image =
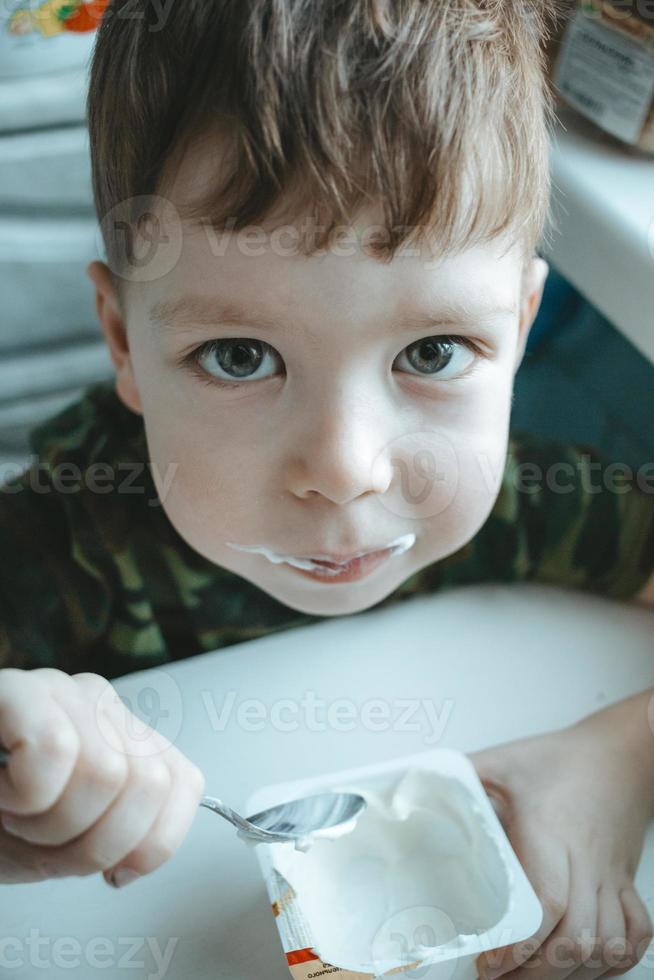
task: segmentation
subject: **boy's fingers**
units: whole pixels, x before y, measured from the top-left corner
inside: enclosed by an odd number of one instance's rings
[[[539,929],[528,939],[481,954],[476,961],[479,976],[484,980],[489,980],[514,970],[532,957],[562,920],[567,910],[570,885],[570,866],[567,848],[559,841],[547,835],[547,829],[530,814],[512,820],[509,836],[513,847],[538,897],[543,909],[543,918]]]
[[[100,731],[95,714],[94,706],[74,679],[55,670],[45,669],[43,676],[47,678],[50,689],[77,731],[81,747],[74,771],[59,798],[45,813],[2,820],[4,828],[29,842],[53,846],[63,845],[82,834],[96,822],[122,790],[129,773],[129,766],[125,755],[114,748]]]
[[[91,673],[75,675],[77,684],[85,686],[103,736],[123,753],[129,769],[129,774],[121,793],[90,830],[63,850],[66,865],[78,868],[68,873],[83,875],[108,869],[118,865],[148,834],[159,813],[166,803],[172,788],[173,776],[165,750],[170,744],[153,729],[143,723],[127,709],[113,687]]]
[[[163,788],[169,785],[170,777],[160,780],[158,774],[153,775],[155,768],[135,758],[131,766],[133,781],[119,799],[86,834],[60,847],[43,846],[24,841],[0,830],[0,868],[4,882],[31,882],[76,874],[85,875],[113,866],[138,843],[154,820],[163,800]],[[154,783],[158,783],[159,800],[155,801]],[[147,774],[137,773],[140,768],[147,769]],[[163,764],[157,763],[157,770]]]
[[[597,929],[599,945],[599,957],[602,968],[602,975],[616,965],[617,959],[621,956],[626,944],[626,925],[625,916],[618,892],[618,888],[609,882],[603,882],[598,889],[598,925]],[[592,970],[588,967],[582,967],[579,972],[579,980],[590,980],[599,975],[597,970]]]
[[[80,837],[57,849],[56,861],[59,866],[66,868],[67,874],[76,875],[87,875],[113,866],[135,847],[148,831],[165,801],[171,782],[171,777],[167,765],[161,760],[141,759],[132,755],[129,760],[129,775],[121,793],[94,825]]]
[[[551,977],[555,980],[561,980],[580,971],[589,978],[601,975],[606,969],[606,964],[601,960],[602,944],[599,932],[597,887],[593,881],[584,877],[573,866],[571,873],[568,907],[564,916],[537,954],[540,965],[531,969],[529,964],[525,965],[524,976],[540,980]]]
[[[65,711],[52,696],[48,688],[39,676],[39,670],[26,671],[6,667],[0,673],[0,741],[10,752],[7,766],[0,768],[0,809],[19,814],[33,814],[42,812],[52,806],[64,789],[76,764],[80,747],[79,735]]]
[[[184,839],[197,813],[200,799],[204,793],[205,781],[203,773],[163,735],[155,729],[147,730],[147,739],[139,738],[135,750],[151,759],[161,759],[167,763],[171,776],[171,784],[166,800],[157,817],[142,839],[116,866],[103,872],[106,882],[116,884],[115,872],[126,870],[133,873],[126,880],[133,880],[134,876],[146,874],[154,870],[172,856]],[[121,700],[114,700],[106,709],[129,744],[126,732],[132,731],[130,713]]]
[[[639,962],[654,937],[654,929],[651,917],[640,895],[634,886],[629,886],[621,890],[620,897],[625,915],[626,929],[626,937],[628,945],[628,956],[633,952],[633,961],[625,969],[629,968]]]
[[[106,880],[110,883],[115,870],[127,868],[139,875],[143,875],[152,872],[172,856],[184,840],[197,814],[200,800],[204,792],[205,782],[202,772],[178,753],[168,759],[173,777],[172,785],[166,802],[142,841],[128,854],[121,860],[119,866],[103,873]]]
[[[177,850],[187,833],[197,813],[200,799],[204,792],[205,780],[201,770],[192,763],[164,736],[155,729],[148,729],[146,741],[140,738],[135,750],[144,752],[147,758],[164,760],[168,765],[171,775],[171,786],[165,803],[151,827],[130,853],[124,856],[117,866],[104,872],[105,880],[112,884],[114,873],[120,869],[128,869],[138,875],[146,874],[156,869]],[[113,701],[108,709],[119,730],[130,731],[129,712],[121,700]]]
[[[4,884],[29,883],[38,882],[56,876],[57,870],[52,867],[52,857],[57,852],[53,849],[31,844],[4,831],[0,825],[0,881]]]
[[[555,928],[531,956],[506,973],[506,980],[565,980],[569,978],[590,980],[601,975],[607,968],[599,956],[597,891],[592,882],[574,876],[572,872],[567,910]],[[515,946],[519,951],[522,943]],[[511,954],[510,961],[516,962]]]
[[[654,932],[651,917],[640,895],[632,885],[621,889],[619,896],[625,920],[625,944],[626,948],[624,960],[617,964],[606,973],[607,977],[618,976],[633,968],[642,958],[654,936]]]

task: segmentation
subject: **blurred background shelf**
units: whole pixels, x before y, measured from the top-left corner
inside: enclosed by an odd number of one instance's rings
[[[560,233],[551,235],[551,247],[539,250],[551,265],[542,304],[529,338],[524,359],[516,377],[511,428],[533,431],[555,439],[589,444],[614,460],[636,468],[654,461],[654,174],[654,161],[612,138],[560,102],[556,105],[559,122],[552,145],[553,213]]]
[[[633,150],[603,132],[573,111],[560,104],[557,111],[560,123],[552,145],[551,168],[554,187],[553,213],[561,231],[553,237],[552,248],[542,254],[562,270],[576,289],[625,335],[640,352],[654,362],[654,158]]]

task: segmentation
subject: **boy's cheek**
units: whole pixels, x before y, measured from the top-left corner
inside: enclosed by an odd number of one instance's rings
[[[162,411],[156,403],[145,416],[152,477],[162,506],[172,524],[191,546],[215,556],[224,549],[224,541],[233,539],[235,527],[247,529],[244,540],[280,544],[279,535],[307,511],[284,484],[284,473],[278,457],[240,435],[229,437],[217,421],[211,426],[197,422]],[[393,531],[414,530],[448,554],[459,547],[479,529],[491,511],[501,483],[506,458],[510,397],[498,376],[495,383],[474,392],[475,396],[444,412],[442,405],[437,418],[411,420],[415,424],[438,437],[434,446],[421,446],[420,439],[409,439],[411,452],[404,467],[395,467],[389,487],[376,501],[388,515],[386,526]],[[303,540],[315,540],[316,527],[308,520]],[[402,484],[411,465],[415,471],[407,486]],[[343,517],[352,520],[348,506],[344,506]],[[430,491],[424,484],[430,477],[433,484]],[[296,529],[296,540],[303,535]]]
[[[441,533],[445,526],[451,530],[453,539],[458,536],[459,540],[454,546],[453,550],[469,539],[482,527],[492,510],[501,487],[505,469],[508,443],[503,423],[502,429],[489,432],[485,438],[461,440],[457,450],[457,486],[450,505],[442,514]]]
[[[248,504],[248,486],[256,483],[257,477],[236,461],[222,456],[215,448],[195,450],[191,447],[169,448],[168,452],[151,453],[152,474],[162,506],[171,521],[184,536],[191,537],[198,542],[220,541],[222,537],[229,537],[229,528],[243,520],[247,528]]]
[[[438,532],[441,538],[447,530],[447,538],[450,544],[448,554],[457,549],[472,538],[481,528],[489,516],[494,506],[501,481],[501,471],[498,477],[498,469],[501,470],[501,464],[499,460],[486,457],[481,467],[475,466],[462,472],[457,492],[449,508],[440,516],[441,522]]]
[[[226,541],[239,540],[239,529],[244,542],[259,542],[282,547],[285,529],[293,525],[293,534],[299,536],[298,513],[289,497],[275,509],[268,503],[280,499],[271,488],[257,488],[255,481],[226,484],[218,471],[212,484],[207,474],[194,475],[190,466],[183,467],[166,488],[166,463],[157,470],[163,475],[160,481],[155,467],[152,478],[159,480],[158,493],[166,516],[179,535],[189,546],[209,560],[243,575],[243,561],[226,545]],[[497,485],[501,478],[502,460],[486,446],[461,456],[456,489],[447,502],[430,516],[419,516],[420,507],[404,510],[401,514],[389,512],[388,501],[380,497],[381,508],[373,505],[375,513],[387,511],[389,533],[413,531],[419,536],[414,556],[409,556],[409,568],[413,560],[415,570],[450,556],[472,539],[488,518],[497,496]],[[308,520],[303,530],[307,540],[313,540],[316,532],[315,522]],[[265,573],[277,577],[272,568],[262,564]]]

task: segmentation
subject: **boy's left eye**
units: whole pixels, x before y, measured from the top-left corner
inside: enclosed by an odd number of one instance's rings
[[[246,380],[263,380],[274,375],[274,370],[262,374],[258,369],[278,359],[281,364],[281,356],[266,342],[250,338],[229,338],[209,341],[197,348],[183,359],[182,364],[188,367],[194,375],[209,384],[213,383],[227,387],[234,387]],[[400,368],[405,372],[445,380],[462,375],[481,355],[481,351],[469,337],[439,336],[426,337],[409,345],[398,355],[395,364],[404,359],[410,369]],[[223,375],[213,373],[217,370]]]
[[[427,377],[436,377],[440,380],[444,380],[461,375],[474,363],[480,353],[479,348],[467,337],[433,336],[414,342],[402,351],[398,359],[405,357],[407,362],[421,374]]]

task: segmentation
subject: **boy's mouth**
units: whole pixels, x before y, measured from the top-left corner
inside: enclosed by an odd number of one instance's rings
[[[375,548],[357,552],[338,560],[334,556],[322,554],[311,556],[300,556],[281,554],[264,547],[241,545],[230,542],[226,543],[231,547],[244,551],[261,554],[274,564],[285,563],[304,571],[314,571],[321,570],[326,573],[332,572],[336,574],[344,572],[360,559],[373,555],[377,556],[387,552],[391,555],[399,555],[412,547],[416,539],[416,535],[410,532],[379,548]]]
[[[345,563],[331,563],[324,561],[309,559],[297,559],[286,562],[298,573],[314,580],[336,584],[356,581],[369,575],[378,567],[387,561],[394,554],[398,553],[399,549],[386,548],[363,554]]]

